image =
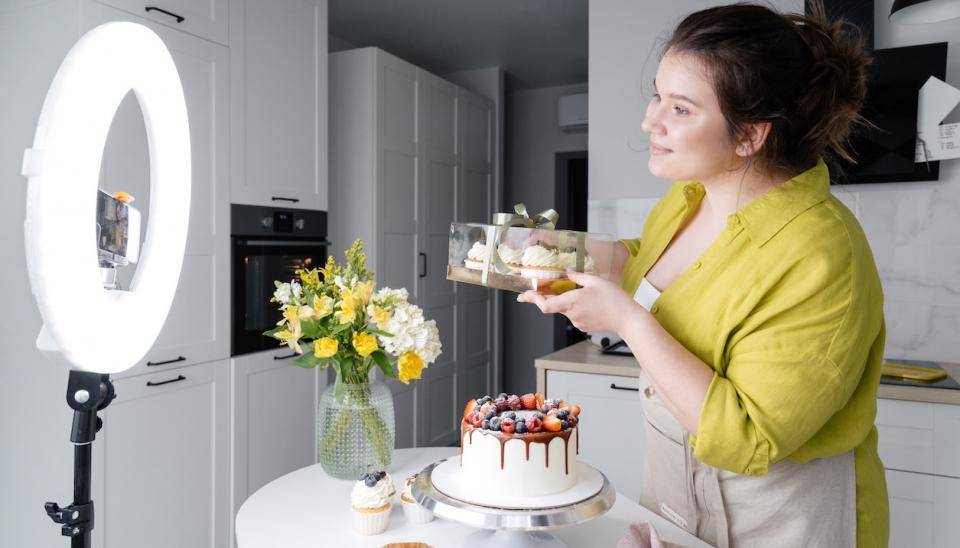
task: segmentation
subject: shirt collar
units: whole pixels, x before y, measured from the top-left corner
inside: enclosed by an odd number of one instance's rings
[[[818,158],[817,164],[810,169],[779,185],[755,199],[729,217],[732,224],[742,223],[752,242],[758,247],[762,246],[798,215],[813,206],[822,202],[830,196],[828,168],[822,158]],[[696,180],[683,185],[683,192],[688,208],[701,200],[704,191],[702,184]]]

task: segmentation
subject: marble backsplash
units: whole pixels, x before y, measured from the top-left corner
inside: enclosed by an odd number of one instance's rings
[[[886,356],[892,358],[920,359],[960,362],[960,160],[941,162],[940,182],[924,183],[901,183],[835,186],[832,191],[859,219],[871,245],[884,287],[887,331]],[[625,198],[612,200],[589,200],[588,205],[588,229],[593,232],[605,232],[624,238],[640,236],[645,219],[659,198]]]

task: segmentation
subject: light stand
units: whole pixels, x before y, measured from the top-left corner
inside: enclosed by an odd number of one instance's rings
[[[44,507],[49,517],[56,523],[61,524],[61,535],[71,537],[71,548],[89,548],[91,544],[91,536],[94,525],[94,504],[91,498],[92,444],[102,425],[102,420],[97,416],[97,412],[106,408],[116,395],[109,375],[76,370],[70,370],[66,398],[68,404],[74,411],[70,440],[74,445],[74,488],[73,503],[62,508],[56,502],[46,502]]]

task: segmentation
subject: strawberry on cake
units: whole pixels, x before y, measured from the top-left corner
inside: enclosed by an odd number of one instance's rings
[[[541,393],[531,393],[520,396],[501,393],[496,397],[486,396],[468,401],[461,424],[461,443],[460,478],[478,495],[509,492],[518,496],[538,496],[556,493],[571,488],[577,481],[577,458],[579,443],[579,407],[560,400],[544,399]]]

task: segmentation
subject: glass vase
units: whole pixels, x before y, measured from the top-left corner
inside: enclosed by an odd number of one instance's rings
[[[394,404],[391,392],[383,382],[375,380],[368,383],[352,384],[339,382],[327,387],[320,398],[317,421],[318,433],[318,461],[329,475],[341,479],[356,480],[363,472],[387,470],[392,461],[395,436]]]

